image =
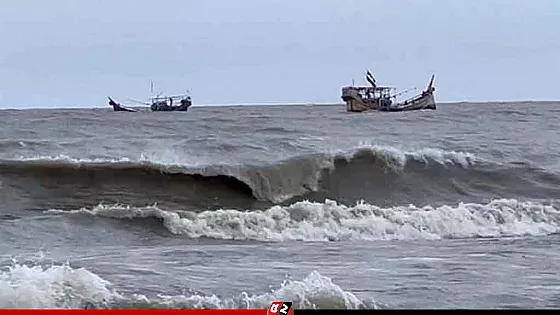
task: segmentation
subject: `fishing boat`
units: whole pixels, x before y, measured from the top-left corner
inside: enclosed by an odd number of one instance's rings
[[[190,95],[188,92],[182,95],[166,96],[160,93],[154,97],[153,88],[153,82],[151,82],[151,96],[148,102],[143,102],[131,99],[128,100],[136,103],[149,106],[150,110],[155,112],[168,111],[188,111],[188,109],[192,104],[192,100]],[[136,111],[136,110],[122,106],[114,101],[109,97],[109,105],[113,106],[114,111]]]
[[[395,101],[397,96],[408,92],[414,89],[410,89],[394,95],[395,88],[386,86],[378,86],[375,79],[369,70],[366,70],[366,80],[372,86],[346,86],[342,88],[342,99],[346,104],[347,112],[381,111],[392,112],[428,109],[435,110],[436,106],[434,95],[435,88],[433,85],[435,75],[432,75],[428,87],[419,94],[400,102]]]
[[[188,111],[188,107],[192,106],[192,101],[190,95],[186,94],[184,95],[169,96],[165,96],[155,97],[151,98],[151,102],[150,107],[151,111]],[[174,105],[173,106],[174,102],[180,104],[178,105]]]

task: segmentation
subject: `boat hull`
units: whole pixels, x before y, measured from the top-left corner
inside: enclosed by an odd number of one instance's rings
[[[346,104],[346,111],[351,112],[379,111],[388,112],[401,112],[415,110],[431,109],[434,110],[437,108],[434,96],[433,75],[427,89],[420,94],[413,97],[403,102],[393,104],[392,99],[395,97],[387,93],[389,88],[385,87],[363,87],[347,86],[342,88],[342,99]]]
[[[131,112],[135,112],[137,111],[132,109],[126,108],[125,108],[118,106],[113,106],[114,111]]]
[[[123,112],[136,112],[136,110],[129,108],[124,107],[117,103],[109,97],[109,105],[112,106],[114,111],[118,112],[122,111]]]
[[[396,104],[394,106],[390,106],[382,108],[380,108],[381,111],[396,112],[418,110],[425,110],[429,109],[432,110],[436,110],[436,106],[435,99],[433,93],[429,92],[424,92],[423,94],[411,100]]]
[[[155,105],[155,104],[150,107],[151,111],[158,112],[177,111],[182,111],[186,112],[190,106],[190,105],[171,106],[167,105]]]
[[[166,102],[157,102],[153,103],[150,107],[151,111],[159,112],[176,111],[180,111],[184,112],[188,111],[189,107],[192,106],[192,102],[189,100],[183,100],[180,105],[176,106],[172,106],[170,105]]]

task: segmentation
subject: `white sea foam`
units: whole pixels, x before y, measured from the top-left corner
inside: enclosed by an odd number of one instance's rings
[[[370,307],[376,307],[375,303],[365,303],[350,292],[344,290],[332,282],[330,278],[320,275],[316,270],[300,281],[288,280],[281,284],[279,289],[270,292],[252,293],[243,292],[233,297],[220,297],[216,295],[160,295],[153,297],[148,297],[139,293],[128,296],[119,293],[110,282],[84,268],[72,268],[69,264],[55,265],[44,267],[37,265],[30,266],[16,263],[0,272],[0,309],[26,308],[37,309],[72,309],[93,307],[98,308],[119,308],[126,307],[139,308],[147,306],[154,308],[180,308],[197,309],[204,308],[211,309],[254,308],[266,309],[272,301],[282,300],[294,302],[294,308],[345,308],[350,309]]]
[[[172,233],[194,238],[202,237],[220,239],[273,241],[298,241],[389,240],[495,237],[551,234],[560,232],[560,211],[553,206],[532,202],[523,202],[512,199],[497,199],[487,204],[463,203],[453,206],[432,207],[400,206],[384,208],[365,203],[359,203],[350,207],[328,199],[323,203],[303,201],[287,206],[275,206],[263,211],[221,210],[198,212],[163,210],[156,206],[134,207],[123,205],[99,205],[91,209],[86,208],[67,211],[53,209],[46,212],[62,214],[83,214],[122,219],[157,217],[162,219],[164,226]]]
[[[145,303],[156,303],[161,306],[169,308],[174,308],[178,307],[193,309],[191,308],[222,309],[267,309],[272,301],[292,301],[294,308],[317,309],[346,309],[377,308],[378,304],[371,302],[366,303],[358,298],[352,293],[344,290],[340,287],[332,282],[330,278],[323,276],[315,270],[301,281],[287,280],[282,283],[279,289],[269,292],[261,294],[249,294],[245,292],[234,298],[224,298],[213,295],[209,296],[199,295],[183,295],[173,296],[159,295],[157,300],[151,299],[141,295],[134,296],[137,301],[145,301]]]
[[[91,272],[83,268],[75,269],[66,264],[46,267],[15,264],[0,273],[0,309],[19,308],[41,308],[45,309],[56,308],[83,308],[88,303],[103,303],[119,296],[109,288],[109,283]]]

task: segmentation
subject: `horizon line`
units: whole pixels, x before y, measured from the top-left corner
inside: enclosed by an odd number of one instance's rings
[[[267,102],[265,103],[243,103],[211,104],[194,104],[190,107],[241,107],[245,106],[249,107],[254,106],[344,106],[345,102],[281,102],[273,103]],[[436,102],[436,104],[453,104],[468,103],[475,104],[498,103],[549,103],[560,102],[560,100],[496,100],[474,101],[462,100],[460,101],[448,101]],[[73,107],[61,106],[45,107],[41,106],[37,107],[32,106],[28,107],[0,107],[0,110],[18,110],[41,109],[93,109],[112,108],[109,106],[71,106]],[[133,105],[127,105],[127,107],[134,108],[149,108],[149,106]]]

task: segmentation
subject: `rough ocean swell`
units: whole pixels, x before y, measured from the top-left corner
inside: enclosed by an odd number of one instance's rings
[[[494,194],[506,188],[519,198],[518,191],[537,199],[560,195],[560,178],[556,175],[526,164],[510,164],[502,165],[480,159],[468,153],[430,149],[414,151],[402,151],[389,147],[362,147],[347,153],[301,156],[269,165],[213,165],[193,167],[186,165],[168,165],[146,160],[131,161],[79,160],[66,157],[24,159],[16,161],[3,161],[0,165],[3,174],[12,173],[20,178],[28,178],[57,185],[87,186],[89,193],[95,186],[122,194],[136,185],[134,205],[98,203],[88,208],[71,208],[67,203],[63,208],[58,198],[46,213],[85,214],[119,219],[158,218],[171,233],[185,235],[192,238],[243,239],[264,241],[301,240],[307,241],[463,238],[550,234],[559,232],[560,216],[555,205],[510,199],[494,199],[485,204],[476,203],[440,204],[446,198],[435,199],[437,195],[467,197],[475,192],[478,198],[486,190]],[[145,195],[152,199],[158,185],[165,198],[174,198],[191,205],[172,208],[160,207],[146,197],[143,201],[153,204],[141,204],[139,197]],[[252,196],[256,199],[275,203],[292,200],[293,202],[252,210],[228,208],[228,203],[240,205]],[[191,206],[196,201],[215,200],[218,195],[220,199],[219,208],[205,211]],[[382,206],[399,198],[404,201],[436,201],[426,205],[402,205]],[[347,206],[325,198],[334,198],[356,204]],[[539,190],[532,190],[535,181],[539,182]],[[88,200],[94,204],[101,200]]]
[[[304,155],[266,165],[238,165],[216,164],[194,166],[163,163],[143,158],[137,160],[125,159],[112,160],[96,159],[78,159],[66,156],[26,158],[0,161],[0,171],[5,176],[12,175],[18,179],[29,178],[35,181],[57,185],[85,186],[89,189],[96,189],[121,193],[131,191],[152,197],[163,192],[167,197],[189,201],[221,198],[227,207],[238,201],[252,197],[257,200],[275,203],[284,202],[304,197],[313,199],[336,198],[343,201],[354,202],[361,199],[384,204],[396,196],[413,201],[425,202],[422,198],[435,193],[452,197],[492,192],[517,196],[521,193],[536,198],[544,198],[560,194],[560,176],[526,163],[501,164],[478,158],[474,154],[434,149],[422,149],[415,151],[404,151],[391,147],[362,147],[344,153]]]
[[[428,149],[408,152],[389,147],[373,147],[371,148],[361,148],[344,153],[324,154],[319,153],[295,157],[265,165],[242,165],[213,164],[208,165],[168,164],[142,157],[136,161],[126,158],[110,160],[98,159],[79,159],[66,156],[21,158],[16,160],[0,161],[4,173],[11,171],[24,173],[28,171],[48,175],[59,173],[69,177],[115,177],[130,177],[131,182],[140,177],[148,183],[161,181],[163,177],[182,174],[185,181],[200,181],[215,179],[213,184],[222,184],[242,193],[249,191],[256,199],[274,202],[280,202],[318,190],[320,181],[324,178],[326,171],[334,172],[338,169],[342,176],[353,177],[358,173],[366,171],[375,177],[380,177],[388,171],[403,171],[408,164],[409,169],[422,164],[426,167],[435,167],[448,165],[467,167],[475,162],[475,155],[459,152],[446,152],[439,150]]]
[[[557,289],[560,282],[557,245],[560,234],[560,146],[556,128],[560,113],[529,104],[522,108],[499,104],[490,110],[485,105],[461,104],[446,106],[427,112],[351,115],[336,106],[216,108],[196,108],[184,115],[113,113],[108,110],[5,111],[0,148],[0,308],[266,308],[272,300],[291,300],[297,308],[434,308],[559,307]]]

